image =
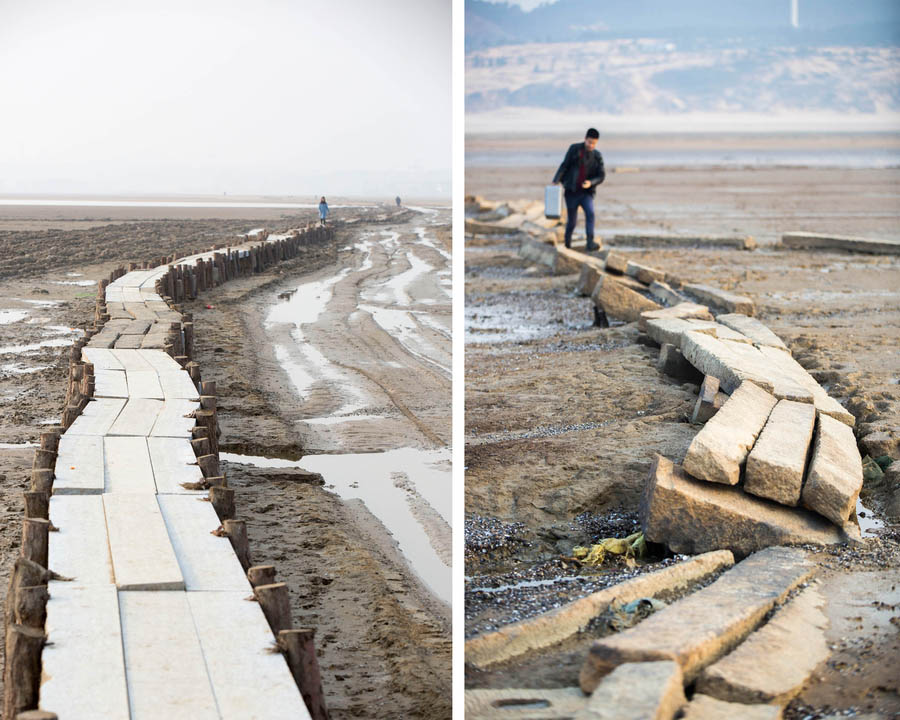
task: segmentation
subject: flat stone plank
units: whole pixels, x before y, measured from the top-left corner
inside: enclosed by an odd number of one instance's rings
[[[182,371],[181,366],[169,355],[165,352],[160,350],[143,350],[140,356],[160,374],[167,372]]]
[[[607,674],[623,663],[673,660],[679,664],[686,682],[692,682],[704,668],[714,662],[740,642],[762,622],[766,614],[796,587],[811,577],[816,570],[816,564],[807,559],[806,551],[793,548],[773,547],[759,551],[727,571],[714,583],[658,611],[633,628],[599,640],[593,644],[581,671],[580,685],[585,692],[592,692]]]
[[[804,506],[822,515],[838,525],[843,524],[853,511],[863,482],[862,463],[852,428],[826,415],[819,413],[814,448],[810,461],[808,475],[802,491],[802,502]]]
[[[729,485],[736,485],[740,479],[740,470],[772,410],[777,403],[774,397],[750,382],[744,382],[721,408],[704,426],[693,439],[684,458],[684,470],[696,478]]]
[[[587,704],[587,698],[581,689],[575,688],[522,689],[517,688],[491,689],[465,689],[465,720],[534,720],[536,708],[540,713],[540,717],[549,720],[570,720]]]
[[[799,248],[841,250],[877,254],[900,254],[900,241],[888,239],[872,239],[844,236],[836,236],[807,232],[787,232],[782,235],[782,244],[789,248]]]
[[[89,347],[93,349],[110,349],[114,348],[116,341],[118,337],[118,333],[114,332],[108,333],[101,332],[91,338],[86,347]]]
[[[686,475],[681,468],[662,456],[657,455],[651,468],[649,480],[644,490],[639,510],[642,527],[647,540],[667,545],[673,552],[691,554],[726,548],[741,557],[770,545],[807,543],[826,545],[857,541],[861,538],[858,525],[848,522],[840,529],[816,513],[780,505],[748,494],[738,488],[696,480]]]
[[[817,666],[828,658],[830,654],[825,632],[829,622],[824,612],[824,599],[816,587],[812,586],[803,591],[778,611],[772,619],[729,654],[703,671],[698,680],[697,691],[721,700],[731,702],[785,705],[800,691]]]
[[[105,474],[104,493],[155,493],[156,489],[151,461],[146,438],[141,436],[109,436],[104,439],[104,468]]]
[[[127,372],[142,371],[148,371],[153,369],[146,360],[142,357],[142,353],[138,350],[130,350],[132,349],[123,350],[115,349],[113,352],[115,356],[120,362]]]
[[[125,303],[136,302],[142,302],[141,293],[139,287],[135,286],[133,287],[127,287],[123,288],[122,295]]]
[[[138,349],[142,347],[144,336],[142,335],[133,334],[131,335],[120,335],[114,345],[114,349]]]
[[[749,316],[755,315],[755,305],[751,298],[733,293],[714,287],[702,284],[685,284],[683,289],[704,301],[725,309],[731,313],[739,313]]]
[[[122,331],[122,335],[142,335],[146,333],[153,322],[147,319],[135,319],[126,327]]]
[[[635,278],[640,282],[648,286],[655,281],[665,281],[666,272],[628,260],[625,270],[625,274]]]
[[[698,693],[693,696],[692,700],[686,707],[682,720],[779,720],[783,717],[781,707],[773,705],[748,705],[723,701]]]
[[[601,275],[598,279],[591,297],[594,305],[602,309],[611,317],[624,320],[628,322],[635,322],[639,320],[642,312],[661,309],[657,303],[629,288],[623,283],[609,275]]]
[[[155,370],[152,369],[144,371],[126,371],[128,386],[129,398],[135,398],[164,399],[162,387],[160,383],[159,376]]]
[[[166,334],[149,333],[143,337],[141,345],[141,350],[152,349],[163,349],[168,342]]]
[[[109,543],[117,587],[121,590],[184,590],[184,581],[155,494],[121,494],[103,494],[109,539]]]
[[[151,431],[164,404],[162,400],[135,398],[128,400],[117,419],[110,427],[106,435],[129,436],[140,436],[145,437],[151,434]]]
[[[126,403],[126,399],[112,398],[101,398],[90,401],[83,411],[66,431],[65,435],[97,435],[102,436],[107,434],[111,426],[116,422]]]
[[[234,592],[186,593],[193,617],[220,718],[224,720],[267,720],[271,718],[293,718],[309,720],[310,715],[282,654],[270,652],[273,635],[258,603],[246,601],[247,591]]]
[[[773,383],[757,368],[748,369],[749,363],[738,355],[739,343],[727,343],[704,333],[690,332],[682,336],[681,347],[682,353],[696,368],[706,375],[711,375],[719,379],[721,389],[727,393],[733,393],[744,380],[750,380],[760,387],[771,392],[774,388]]]
[[[52,495],[102,493],[104,488],[104,472],[103,437],[99,435],[72,435],[67,432],[60,437]]]
[[[49,519],[58,530],[49,534],[48,561],[50,569],[62,576],[71,579],[70,586],[82,587],[114,584],[112,561],[110,555],[103,499],[101,495],[61,496],[53,495],[49,502]]]
[[[721,343],[728,348],[730,356],[734,358],[740,370],[753,376],[764,378],[771,387],[770,392],[778,399],[785,399],[809,403],[814,403],[814,394],[810,388],[816,383],[804,370],[802,376],[796,372],[785,367],[785,362],[793,362],[793,358],[782,351],[771,348],[765,348],[770,354],[764,353],[761,348],[742,342],[725,341]]]
[[[731,551],[723,550],[698,555],[678,564],[639,576],[596,592],[539,615],[505,626],[495,631],[471,638],[465,642],[465,663],[481,668],[556,644],[576,634],[609,608],[612,603],[625,604],[643,598],[684,589],[706,577],[733,565],[734,559]]]
[[[672,720],[687,701],[684,693],[682,672],[678,664],[671,660],[653,661],[621,664],[604,677],[593,691],[584,708],[575,716],[575,720]]]
[[[183,592],[120,592],[119,597],[124,652],[131,720],[217,720],[219,716],[187,595]],[[257,695],[262,694],[257,687]]]
[[[251,588],[245,574],[228,538],[212,534],[221,524],[211,503],[194,495],[158,495],[158,501],[185,583],[185,589],[189,591],[232,591],[249,592]]]
[[[716,337],[716,323],[712,321],[683,319],[672,317],[668,318],[646,318],[644,324],[644,331],[658,344],[670,344],[680,350],[684,334],[693,331]]]
[[[156,488],[157,494],[205,494],[205,490],[188,490],[183,487],[183,483],[197,483],[203,480],[202,472],[196,462],[196,458],[188,438],[150,436],[147,440]]]
[[[760,320],[740,313],[730,313],[717,316],[717,322],[743,334],[757,344],[772,347],[789,352],[789,350],[783,341]]]
[[[748,457],[744,477],[744,491],[767,498],[788,506],[796,506],[799,502],[808,452],[816,419],[816,412],[813,405],[781,399],[772,411]]]
[[[165,401],[150,434],[154,437],[191,437],[191,432],[196,420],[188,415],[199,409],[199,403],[188,400],[173,399]]]
[[[649,284],[649,290],[652,295],[660,301],[670,306],[674,306],[687,301],[685,297],[680,294],[667,283],[663,281],[655,281]]]
[[[82,359],[94,365],[95,373],[101,370],[124,370],[123,366],[115,356],[111,350],[102,348],[92,348],[86,347],[82,349]]]
[[[199,400],[200,395],[189,375],[186,371],[180,369],[176,371],[165,371],[159,374],[159,380],[165,400],[178,399]]]
[[[125,372],[120,370],[99,370],[95,369],[95,388],[94,397],[111,397],[124,398],[128,397],[128,390]]]
[[[64,582],[50,582],[46,626],[48,641],[42,652],[42,680],[40,690],[40,708],[50,711],[67,720],[129,719],[129,710],[117,592],[113,585],[83,587]]]
[[[680,320],[692,319],[708,321],[712,322],[714,319],[707,306],[691,302],[685,301],[669,307],[646,311],[642,313],[639,322],[640,329],[646,332],[648,328],[646,324],[649,320],[658,319],[682,319]]]

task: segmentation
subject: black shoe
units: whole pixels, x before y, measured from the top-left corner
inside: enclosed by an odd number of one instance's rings
[[[585,248],[586,252],[590,252],[595,251],[600,249],[599,245],[595,243],[588,243]]]
[[[571,249],[571,242],[570,240],[566,240],[564,243],[566,248]]]

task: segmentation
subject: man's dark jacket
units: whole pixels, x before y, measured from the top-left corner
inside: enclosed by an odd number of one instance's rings
[[[605,173],[603,160],[599,151],[593,150],[587,153],[585,160],[586,172],[585,179],[591,182],[590,188],[584,189],[579,187],[577,182],[579,174],[580,154],[585,148],[585,142],[571,144],[562,163],[553,178],[553,182],[561,182],[566,190],[571,193],[584,192],[593,195],[595,191],[595,186],[603,182],[605,178]]]

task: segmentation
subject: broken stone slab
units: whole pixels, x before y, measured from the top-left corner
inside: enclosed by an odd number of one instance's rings
[[[705,695],[696,693],[686,708],[681,720],[779,720],[783,717],[782,708],[776,705],[758,704],[750,705],[727,702]]]
[[[661,372],[677,380],[682,383],[689,383],[700,384],[704,376],[686,360],[678,348],[668,343],[664,343],[661,345],[659,357],[656,364],[657,369]]]
[[[763,378],[772,386],[771,392],[777,398],[809,403],[814,403],[814,395],[809,384],[815,382],[811,377],[801,378],[795,372],[787,370],[782,363],[762,352],[762,348],[743,342],[726,341],[722,343],[728,348],[728,353],[742,370]],[[793,360],[788,354],[772,348],[766,348],[770,354]]]
[[[625,663],[618,666],[602,679],[593,691],[584,708],[575,716],[575,720],[672,720],[687,701],[684,694],[682,673],[678,664],[670,659],[647,662]]]
[[[822,515],[838,525],[845,523],[853,511],[863,482],[862,462],[856,444],[852,428],[819,412],[815,443],[807,477],[802,493],[802,502],[804,506]]]
[[[799,502],[808,452],[815,425],[816,413],[813,405],[781,399],[772,411],[748,457],[744,477],[744,491],[767,498],[788,506],[796,506]]]
[[[758,350],[766,359],[772,368],[776,368],[783,374],[808,390],[811,394],[817,410],[851,427],[855,426],[855,417],[836,400],[830,396],[800,364],[789,354],[768,346],[759,346]]]
[[[661,302],[671,306],[676,305],[683,302],[687,302],[686,298],[673,289],[667,282],[661,281],[655,281],[649,284],[649,291],[655,298]]]
[[[732,652],[703,671],[697,682],[697,691],[724,701],[749,704],[760,703],[785,705],[799,692],[817,666],[828,658],[830,654],[825,633],[829,621],[824,612],[824,599],[816,587],[811,586],[800,593],[777,612],[768,623],[753,633]]]
[[[790,232],[782,234],[782,244],[786,247],[794,249],[818,249],[841,250],[874,254],[900,254],[900,241],[887,239],[877,240],[856,237],[840,236],[833,236],[816,233],[800,232]]]
[[[591,295],[602,272],[600,268],[585,263],[582,264],[578,282],[576,286],[576,291],[579,295],[587,297]]]
[[[861,532],[855,522],[849,522],[838,528],[816,513],[798,508],[791,508],[745,493],[739,488],[699,481],[686,475],[680,466],[657,454],[654,460],[643,493],[639,510],[642,528],[647,540],[667,545],[672,552],[693,554],[718,549],[729,549],[739,558],[771,545],[811,544],[828,545],[859,541]]]
[[[655,319],[693,319],[712,322],[714,319],[707,306],[685,301],[673,306],[656,310],[649,310],[642,314],[639,323],[640,330],[647,331],[647,321]]]
[[[626,604],[640,598],[653,597],[661,593],[678,592],[711,575],[733,565],[733,554],[726,549],[697,555],[681,563],[633,578],[622,583],[606,588],[547,612],[503,627],[498,630],[471,638],[465,642],[465,663],[481,668],[559,643],[575,634],[588,625],[591,620],[605,612],[613,602]]]
[[[716,316],[717,322],[734,330],[751,339],[756,344],[777,348],[786,352],[790,352],[784,342],[762,322],[755,318],[739,313],[729,313]]]
[[[747,380],[736,390],[713,418],[709,420],[694,438],[688,448],[683,463],[685,471],[698,479],[735,486],[740,481],[740,470],[777,401],[772,395]]]
[[[525,259],[548,266],[556,274],[563,274],[580,271],[580,263],[559,253],[554,245],[527,238],[520,243],[518,254]]]
[[[731,247],[744,250],[753,250],[758,246],[752,236],[735,237],[725,236],[682,236],[647,234],[618,234],[613,237],[611,242],[618,244],[637,246],[709,247]]]
[[[585,692],[592,692],[610,672],[622,664],[670,660],[677,662],[687,683],[692,682],[703,669],[727,653],[758,627],[767,613],[796,587],[810,578],[818,569],[803,550],[783,547],[772,547],[757,552],[727,571],[712,584],[658,611],[634,627],[594,642],[582,667],[579,684]]]
[[[665,277],[665,272],[629,260],[626,265],[625,273],[629,276],[633,277],[642,283],[649,286],[653,281],[663,281]]]
[[[466,689],[465,694],[465,717],[469,720],[529,720],[535,717],[535,710],[539,709],[541,717],[551,720],[556,719],[571,718],[584,708],[588,700],[580,688],[531,689],[508,688],[500,689]]]
[[[680,349],[684,334],[690,331],[695,331],[714,336],[716,332],[716,323],[712,321],[675,318],[677,317],[649,318],[644,318],[642,313],[646,333],[659,344],[670,344]]]
[[[594,305],[606,312],[609,316],[631,322],[638,321],[643,311],[660,309],[659,305],[635,291],[630,289],[616,279],[608,275],[603,275],[599,277],[591,297]]]
[[[755,304],[751,298],[733,293],[703,284],[684,284],[683,289],[704,301],[727,310],[730,313],[740,313],[750,316],[755,315]]]
[[[607,254],[605,259],[607,272],[611,272],[621,275],[625,275],[629,260],[626,256],[613,252]]]
[[[513,235],[518,233],[517,229],[496,224],[498,223],[482,222],[467,218],[465,221],[465,232],[472,235]]]
[[[714,416],[724,403],[728,396],[719,392],[719,383],[718,379],[709,375],[705,375],[701,384],[697,400],[691,418],[691,423],[696,424],[701,423],[705,423]],[[721,396],[722,400],[718,400]]]

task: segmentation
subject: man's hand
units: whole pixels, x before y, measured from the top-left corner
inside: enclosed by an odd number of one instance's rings
[[[591,183],[589,180],[585,180],[582,184],[582,188],[584,189],[588,189],[591,187]]]

